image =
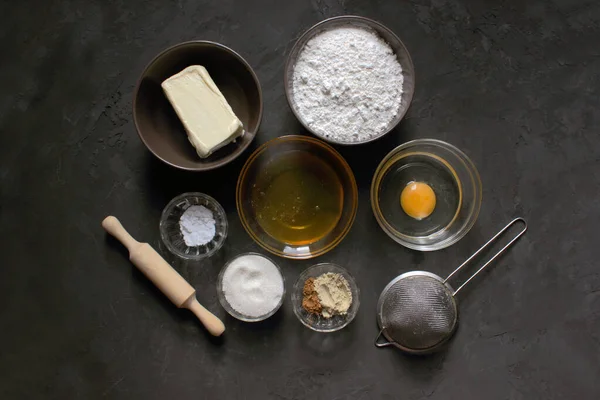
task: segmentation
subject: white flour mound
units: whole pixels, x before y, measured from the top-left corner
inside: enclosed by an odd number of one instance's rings
[[[371,29],[348,26],[332,29],[319,34],[310,40],[301,51],[294,67],[292,89],[294,103],[301,118],[312,130],[323,137],[342,142],[354,142],[368,140],[377,136],[385,130],[398,111],[401,102],[403,79],[402,68],[390,46]]]

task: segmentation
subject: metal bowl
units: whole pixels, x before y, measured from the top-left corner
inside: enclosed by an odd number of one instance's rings
[[[356,145],[371,142],[384,136],[396,127],[403,118],[408,110],[414,94],[415,86],[415,73],[413,63],[409,53],[402,41],[388,28],[376,21],[361,16],[337,16],[320,22],[309,29],[299,38],[288,56],[284,72],[284,84],[287,101],[293,113],[303,126],[314,135],[330,143],[342,145]],[[299,55],[308,41],[317,35],[327,30],[348,25],[369,28],[373,30],[390,45],[403,69],[403,91],[400,106],[396,115],[389,124],[387,128],[378,135],[367,140],[353,142],[341,141],[325,137],[311,129],[298,110],[294,102],[293,93],[293,71]]]

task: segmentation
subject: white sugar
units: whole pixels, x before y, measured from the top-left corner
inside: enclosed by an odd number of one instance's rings
[[[278,268],[268,259],[258,255],[251,254],[238,257],[229,264],[223,274],[222,283],[223,292],[227,301],[234,310],[247,317],[256,318],[266,315],[275,309],[280,303],[284,290],[283,278]]]

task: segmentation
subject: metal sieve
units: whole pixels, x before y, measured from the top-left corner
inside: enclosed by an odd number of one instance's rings
[[[431,352],[437,349],[450,339],[456,329],[458,318],[458,310],[455,296],[462,289],[476,276],[526,232],[527,224],[523,218],[516,218],[507,225],[450,274],[446,279],[425,271],[413,271],[402,274],[391,281],[384,289],[379,298],[377,306],[377,319],[380,331],[375,341],[377,347],[395,346],[404,351],[415,354],[421,354]],[[511,227],[518,222],[523,223],[523,229],[461,285],[456,291],[447,282],[458,272],[492,244]],[[379,341],[382,335],[386,338],[386,342]]]

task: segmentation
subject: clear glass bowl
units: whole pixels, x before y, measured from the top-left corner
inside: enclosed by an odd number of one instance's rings
[[[161,238],[166,247],[175,255],[187,260],[198,260],[209,257],[218,251],[223,245],[227,236],[228,230],[228,224],[225,212],[221,205],[213,198],[205,194],[197,192],[191,192],[179,195],[170,201],[165,208],[162,213],[159,227]],[[189,207],[195,205],[201,205],[212,211],[216,223],[215,228],[215,236],[211,241],[204,245],[191,247],[186,245],[180,229],[180,219],[183,214]]]
[[[429,251],[442,249],[455,243],[467,234],[474,224],[478,216],[482,199],[482,184],[475,165],[464,153],[455,147],[442,141],[431,139],[421,139],[408,142],[392,150],[380,163],[373,178],[371,188],[371,203],[374,214],[381,228],[395,241],[411,249]],[[406,184],[412,181],[428,183],[436,195],[436,207],[431,215],[421,220],[416,220],[407,216],[401,208],[400,195]]]
[[[339,244],[349,231],[354,221],[356,215],[358,199],[357,185],[352,171],[347,163],[339,153],[329,145],[317,139],[305,136],[292,136],[274,138],[261,146],[248,158],[238,178],[236,193],[236,205],[243,226],[253,240],[269,252],[282,257],[294,259],[308,259],[324,254]],[[307,153],[325,164],[339,180],[340,186],[341,212],[337,221],[328,232],[318,239],[300,244],[286,242],[272,236],[264,229],[259,220],[260,212],[254,200],[255,192],[261,188],[259,182],[267,179],[272,169],[283,159],[292,160],[293,154]],[[307,169],[311,166],[298,161],[291,161],[287,168]],[[303,192],[301,196],[307,194]]]
[[[359,16],[336,16],[320,22],[309,29],[298,39],[288,56],[284,71],[284,87],[287,100],[292,111],[301,124],[314,135],[328,142],[340,145],[356,145],[373,141],[384,136],[396,127],[405,115],[409,108],[415,91],[415,74],[413,62],[405,45],[393,31],[380,23],[371,19]],[[298,110],[293,98],[293,74],[295,65],[300,54],[307,42],[318,34],[331,29],[343,26],[353,26],[370,28],[386,41],[394,52],[403,70],[403,91],[400,105],[396,116],[391,120],[386,129],[378,135],[367,140],[354,142],[340,141],[325,137],[311,129]]]
[[[299,277],[294,286],[291,297],[293,308],[295,314],[302,324],[311,329],[318,332],[333,332],[341,329],[348,325],[355,317],[358,311],[360,303],[360,292],[352,275],[345,269],[335,264],[329,263],[321,263],[310,267],[303,272]],[[309,278],[315,278],[326,273],[339,273],[346,279],[350,287],[352,295],[352,303],[346,315],[336,315],[330,318],[325,318],[317,314],[313,314],[306,311],[302,306],[304,283]]]
[[[247,322],[258,322],[266,319],[275,314],[281,307],[284,301],[286,292],[285,285],[285,279],[279,266],[269,258],[258,253],[248,252],[239,255],[227,262],[220,272],[217,281],[217,296],[222,306],[230,315],[239,320]],[[240,313],[231,307],[225,296],[223,289],[223,277],[225,272],[232,262],[237,259],[244,256],[247,256],[250,255],[261,257],[267,260],[275,266],[279,272],[283,283],[283,290],[281,298],[277,306],[269,312],[259,317],[250,317]]]

